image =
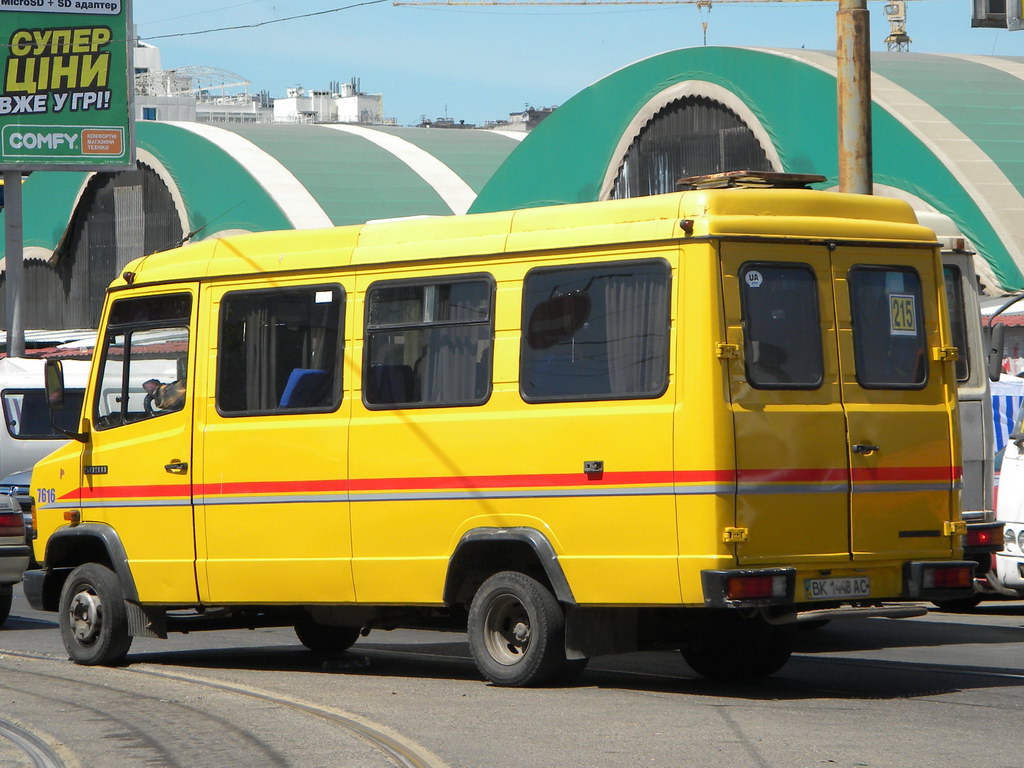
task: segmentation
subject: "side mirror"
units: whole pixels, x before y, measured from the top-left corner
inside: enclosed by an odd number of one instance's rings
[[[64,380],[61,361],[47,358],[44,365],[44,371],[45,389],[50,410],[60,410],[64,408],[65,404],[65,393]]]
[[[1005,327],[1001,322],[984,328],[986,341],[987,357],[987,372],[991,381],[998,381],[1002,372],[1002,367]]]
[[[86,442],[87,434],[67,430],[56,423],[56,412],[62,410],[65,406],[65,390],[62,366],[60,360],[47,359],[44,364],[44,382],[50,416],[50,422],[54,431],[80,442]]]

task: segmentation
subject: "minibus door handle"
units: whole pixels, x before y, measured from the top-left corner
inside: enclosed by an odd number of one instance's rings
[[[880,450],[878,445],[862,444],[856,444],[852,446],[852,452],[855,454],[869,455]]]
[[[173,461],[164,467],[167,472],[174,473],[185,473],[188,468],[188,462]]]

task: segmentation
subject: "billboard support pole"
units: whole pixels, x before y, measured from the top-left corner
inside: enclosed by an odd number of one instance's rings
[[[23,255],[23,228],[22,177],[20,171],[3,170],[5,225],[5,317],[7,333],[7,357],[23,357],[25,352],[25,342],[22,312]]]

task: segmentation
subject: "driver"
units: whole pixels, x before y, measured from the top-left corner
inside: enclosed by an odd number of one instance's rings
[[[142,385],[147,394],[152,396],[153,405],[163,411],[176,411],[181,409],[184,404],[186,385],[184,380],[177,380],[165,384],[156,379],[146,380]]]

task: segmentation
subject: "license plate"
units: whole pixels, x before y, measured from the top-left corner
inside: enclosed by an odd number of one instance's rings
[[[846,577],[844,578],[827,578],[805,579],[804,584],[805,600],[829,600],[870,597],[870,577]]]

